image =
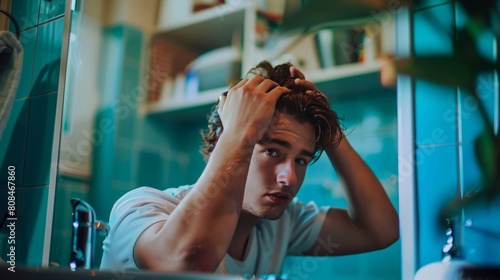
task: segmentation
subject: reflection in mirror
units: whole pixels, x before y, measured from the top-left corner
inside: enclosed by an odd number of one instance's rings
[[[185,109],[176,109],[166,112],[155,110],[159,102],[151,104],[151,92],[163,92],[165,84],[174,83],[178,76],[172,76],[170,81],[156,79],[163,74],[150,67],[158,61],[152,61],[155,39],[174,38],[168,42],[169,50],[195,57],[203,53],[231,45],[242,45],[242,71],[246,72],[261,57],[248,49],[248,40],[263,40],[241,32],[207,32],[209,27],[222,30],[228,27],[245,30],[242,17],[249,16],[241,1],[226,4],[225,9],[216,7],[214,21],[208,21],[206,26],[193,24],[193,30],[180,28],[170,33],[156,34],[160,24],[171,24],[173,19],[187,20],[181,14],[182,1],[177,1],[179,13],[170,19],[165,18],[165,9],[173,2],[156,0],[138,1],[133,0],[121,1],[80,0],[73,9],[62,130],[50,260],[53,265],[68,267],[71,253],[71,198],[77,198],[87,202],[94,208],[97,219],[107,221],[114,202],[127,192],[142,186],[150,186],[161,190],[195,183],[206,164],[199,150],[201,143],[200,130],[206,127],[206,115],[222,90],[208,91],[190,101],[197,104]],[[376,70],[360,75],[356,81],[332,82],[325,78],[317,84],[324,93],[346,91],[335,97],[333,107],[345,120],[347,138],[376,174],[393,204],[397,207],[397,150],[396,97],[394,89],[383,89],[378,82]],[[399,241],[386,249],[366,254],[331,258],[288,257],[285,261],[283,273],[299,279],[322,279],[331,275],[353,279],[371,279],[373,274],[379,275],[380,279],[399,279],[401,270],[400,246]],[[306,202],[313,200],[319,206],[332,205],[338,207],[346,207],[342,181],[331,167],[328,157],[324,155],[310,167],[298,198]],[[314,54],[309,56],[314,39],[310,37],[299,45],[309,49],[294,54],[298,62],[313,61]],[[104,236],[96,234],[96,244],[92,267],[99,268]],[[321,67],[322,63],[317,60],[300,65],[306,70]],[[275,53],[261,45],[263,52]],[[210,10],[198,12],[208,17]],[[283,56],[286,60],[294,56]]]

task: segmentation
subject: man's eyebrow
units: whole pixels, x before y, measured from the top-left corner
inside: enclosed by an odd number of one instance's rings
[[[259,142],[259,144],[268,144],[273,143],[283,147],[289,149],[291,148],[291,144],[288,141],[280,139],[272,138],[262,138]],[[314,157],[314,152],[309,151],[305,149],[304,149],[299,153],[302,155],[312,158]]]

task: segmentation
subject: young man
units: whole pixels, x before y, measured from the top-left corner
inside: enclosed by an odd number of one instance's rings
[[[273,67],[267,62],[263,62],[249,72],[249,76],[222,95],[209,120],[209,130],[203,137],[206,143],[203,151],[208,159],[205,169],[194,185],[161,191],[153,188],[139,188],[128,193],[115,203],[110,218],[111,230],[104,243],[104,252],[101,269],[145,269],[163,272],[197,271],[244,275],[280,274],[285,255],[332,256],[364,252],[385,248],[398,239],[398,216],[380,183],[369,168],[353,149],[343,135],[336,115],[325,96],[290,63]],[[308,164],[318,158],[322,151],[326,152],[333,166],[346,185],[348,209],[318,208],[314,203],[304,204],[294,198],[302,185]]]

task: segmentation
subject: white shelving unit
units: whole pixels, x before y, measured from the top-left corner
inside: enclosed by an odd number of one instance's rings
[[[254,29],[256,24],[257,12],[255,1],[240,1],[241,5],[233,6],[226,4],[196,13],[166,27],[159,27],[152,40],[165,40],[187,49],[196,53],[202,53],[213,49],[232,45],[236,37],[241,38],[242,54],[242,66],[241,73],[245,73],[262,59],[262,49],[258,50],[255,44],[255,34]],[[340,65],[330,68],[311,71],[304,71],[306,78],[318,84],[319,88],[333,88],[334,93],[324,92],[328,95],[343,95],[381,87],[378,76],[382,64],[377,62],[369,63],[356,63]],[[201,92],[194,95],[182,97],[184,94],[172,93],[173,98],[145,105],[147,115],[167,120],[187,119],[201,113],[208,114],[208,108],[214,105],[221,93],[229,89],[224,87]]]
[[[226,4],[195,13],[179,22],[174,23],[167,27],[159,27],[153,39],[166,40],[177,44],[195,52],[200,53],[215,48],[232,45],[233,35],[236,32],[244,33],[246,27],[244,18],[252,6],[248,4],[240,5],[234,7]]]

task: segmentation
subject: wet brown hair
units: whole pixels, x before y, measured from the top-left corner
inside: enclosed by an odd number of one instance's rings
[[[306,93],[306,88],[296,85],[294,81],[298,77],[292,77],[290,71],[291,63],[286,63],[278,65],[274,67],[267,61],[262,61],[254,68],[247,73],[246,78],[249,78],[255,75],[260,75],[290,89],[290,92],[284,94],[278,98],[276,106],[277,111],[293,116],[300,122],[308,122],[312,124],[316,133],[315,150],[315,154],[312,162],[315,162],[320,156],[323,150],[330,144],[336,145],[340,142],[342,135],[340,122],[336,112],[332,110],[329,102],[325,96],[320,92]],[[207,161],[214,149],[217,141],[223,130],[222,124],[218,112],[218,105],[214,105],[208,117],[208,128],[201,132],[203,141],[201,152]]]

